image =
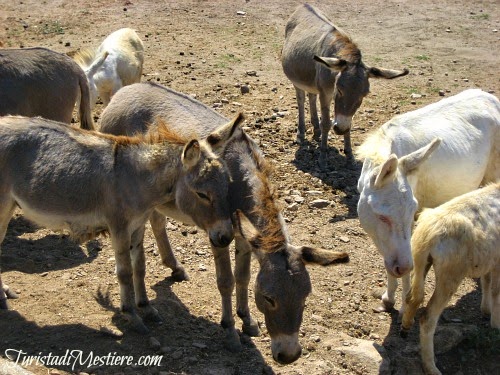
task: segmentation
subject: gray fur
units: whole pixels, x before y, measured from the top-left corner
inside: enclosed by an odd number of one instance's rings
[[[319,162],[321,167],[326,167],[328,134],[332,124],[330,120],[330,105],[333,99],[335,115],[333,123],[335,134],[344,135],[344,151],[350,163],[353,159],[350,138],[350,133],[352,117],[360,106],[364,97],[369,93],[369,77],[394,78],[408,74],[408,70],[391,70],[366,66],[361,60],[361,52],[346,34],[336,26],[318,9],[308,4],[299,6],[290,17],[286,25],[285,38],[281,59],[284,73],[292,82],[295,88],[299,111],[297,141],[303,143],[305,136],[305,122],[304,113],[305,93],[308,93],[310,106],[311,122],[314,127],[314,139],[319,141],[321,135],[320,157]],[[318,117],[316,102],[318,94],[321,108],[321,123]]]
[[[231,350],[239,350],[241,346],[233,317],[231,298],[235,285],[237,314],[243,320],[243,332],[254,336],[260,333],[257,324],[251,316],[248,304],[248,286],[250,278],[250,261],[252,252],[259,259],[260,268],[255,287],[256,306],[264,313],[267,327],[272,339],[273,356],[279,362],[288,363],[297,359],[301,352],[298,336],[305,300],[312,288],[302,255],[302,247],[295,247],[290,244],[284,223],[272,198],[261,198],[262,189],[272,189],[268,180],[268,174],[263,170],[265,162],[262,153],[254,141],[241,130],[226,145],[221,154],[232,178],[227,198],[231,211],[235,213],[235,232],[236,262],[233,277],[228,246],[218,247],[212,244],[217,276],[217,283],[222,299],[222,326],[226,332],[226,343]],[[185,95],[165,87],[149,83],[142,83],[124,87],[115,95],[101,117],[101,131],[117,134],[129,134],[146,131],[157,117],[168,123],[177,133],[205,137],[220,124],[227,122],[225,118],[203,104]],[[159,213],[179,219],[177,211],[173,205],[156,210],[150,218],[163,262],[175,271],[174,256],[165,231],[165,217]],[[320,262],[313,254],[320,249],[308,248],[308,262],[327,265],[333,258],[347,258],[345,253],[327,252]],[[263,234],[271,232],[282,239],[274,244],[272,252],[261,247]],[[272,206],[272,213],[261,212]],[[261,199],[272,199],[265,202]]]
[[[68,56],[43,48],[25,48],[23,49],[0,49],[0,116],[9,115],[20,115],[30,117],[39,116],[68,124],[71,123],[73,110],[79,96],[81,96],[79,111],[81,129],[94,129],[90,105],[89,88],[86,76],[80,67]]]

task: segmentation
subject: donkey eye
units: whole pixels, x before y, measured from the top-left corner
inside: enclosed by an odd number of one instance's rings
[[[380,221],[381,221],[386,224],[390,226],[392,225],[391,221],[389,217],[383,215],[379,215],[378,217]]]
[[[210,199],[208,195],[202,192],[197,192],[198,197],[203,200],[210,201]]]
[[[264,298],[269,305],[273,308],[275,308],[276,303],[275,302],[273,299],[267,296],[264,296]]]

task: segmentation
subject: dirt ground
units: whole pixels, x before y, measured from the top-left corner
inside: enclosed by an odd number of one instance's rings
[[[286,20],[300,2],[291,0],[152,1],[62,0],[2,0],[0,7],[0,42],[4,48],[43,46],[66,53],[85,47],[97,46],[109,33],[124,26],[136,29],[145,46],[144,80],[154,81],[192,95],[229,117],[239,110],[247,114],[246,126],[275,168],[274,180],[293,242],[349,251],[350,263],[327,268],[309,267],[314,292],[307,300],[300,337],[304,350],[301,359],[285,367],[273,361],[262,314],[256,309],[251,292],[251,309],[265,333],[255,339],[241,334],[245,349],[235,354],[224,349],[219,296],[209,244],[203,231],[171,221],[167,227],[171,241],[192,280],[175,284],[169,277],[170,271],[161,265],[151,230],[146,231],[147,279],[151,301],[166,321],[160,325],[152,325],[149,337],[130,332],[118,313],[119,293],[114,268],[114,255],[107,237],[79,246],[65,236],[32,226],[19,211],[12,220],[2,247],[2,277],[21,297],[11,301],[11,311],[0,311],[0,357],[9,349],[21,350],[29,355],[62,355],[69,349],[104,356],[111,352],[118,356],[164,355],[160,365],[75,366],[33,364],[27,368],[37,374],[63,374],[83,372],[97,374],[367,374],[372,373],[421,374],[416,325],[406,340],[398,336],[397,313],[373,313],[386,282],[382,259],[358,222],[356,208],[358,197],[356,186],[362,164],[346,169],[341,137],[330,134],[329,170],[321,172],[315,163],[320,153],[309,125],[304,146],[295,144],[297,110],[294,89],[283,73],[279,61]],[[440,100],[440,89],[448,96],[476,87],[499,95],[500,9],[497,1],[444,0],[440,1],[337,0],[312,2],[352,36],[362,50],[365,64],[390,68],[410,68],[410,75],[391,81],[373,80],[370,93],[355,116],[352,136],[354,148],[362,142],[368,132],[394,116]],[[480,291],[476,280],[465,280],[439,324],[462,334],[462,340],[437,355],[437,362],[444,374],[500,374],[500,335],[489,329],[489,320],[480,315]],[[357,339],[365,340],[381,351],[385,361],[380,369],[349,354]],[[319,198],[331,201],[329,208],[311,208],[309,202]],[[297,194],[303,197],[296,211],[287,207]],[[103,327],[125,333],[117,336],[103,331]],[[249,94],[241,94],[242,83],[250,87]],[[94,113],[97,123],[102,109],[99,105]],[[427,295],[433,286],[431,272]],[[307,194],[309,190],[320,191],[320,195]],[[258,266],[254,259],[253,276]]]

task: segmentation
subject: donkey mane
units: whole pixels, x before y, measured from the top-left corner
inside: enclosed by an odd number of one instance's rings
[[[94,60],[96,56],[97,50],[94,48],[87,47],[79,50],[75,52],[74,53],[72,57],[74,60],[79,66],[83,66],[88,67],[91,65]]]
[[[376,130],[369,134],[365,140],[355,151],[356,157],[362,160],[369,159],[376,164],[382,164],[387,159],[390,154],[390,147],[392,140],[387,134],[383,125],[382,127]]]
[[[331,48],[335,51],[335,56],[356,65],[361,63],[362,56],[361,52],[358,47],[349,36],[339,29],[335,28],[332,32],[334,35],[330,44]]]
[[[169,126],[167,122],[160,118],[155,120],[155,126],[149,127],[149,131],[146,133],[138,133],[132,136],[114,135],[106,133],[92,133],[102,138],[114,141],[117,146],[123,146],[137,144],[146,144],[151,145],[165,142],[173,144],[184,145],[188,143],[191,138],[185,137],[177,133]]]
[[[252,158],[255,164],[257,170],[255,177],[258,182],[255,187],[256,191],[254,193],[256,200],[260,204],[256,204],[252,212],[263,221],[259,225],[261,231],[260,246],[261,250],[266,253],[272,253],[281,250],[283,245],[286,241],[286,237],[283,231],[280,215],[281,210],[277,202],[277,197],[275,189],[270,182],[270,178],[273,172],[273,168],[263,157],[260,152],[256,148],[254,143],[247,139],[247,143],[250,147]]]

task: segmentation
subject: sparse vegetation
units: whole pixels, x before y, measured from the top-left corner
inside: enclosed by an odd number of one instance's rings
[[[416,59],[420,61],[426,61],[430,60],[430,57],[426,55],[422,54],[420,55],[415,56],[415,60]]]

